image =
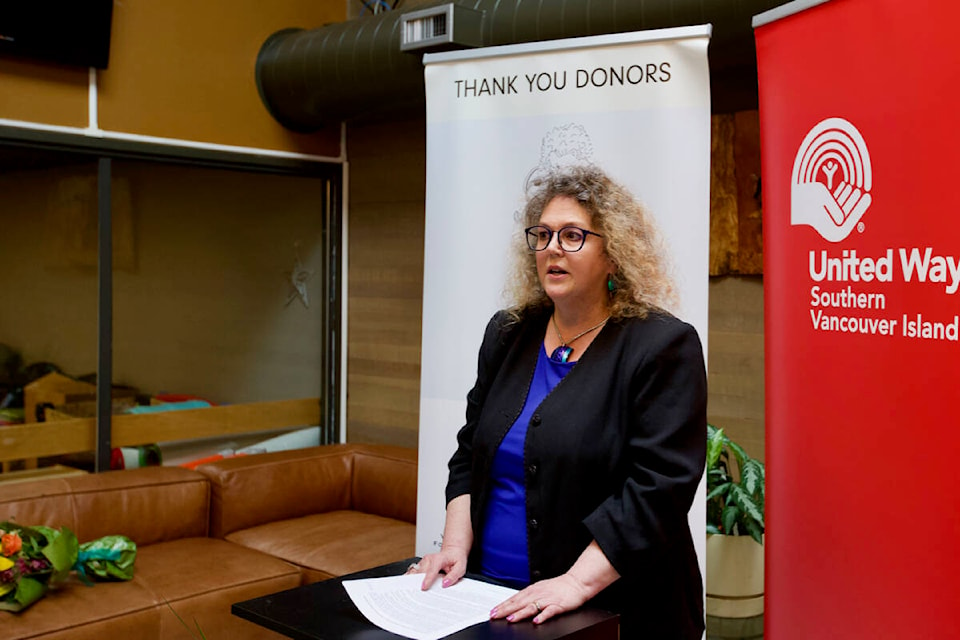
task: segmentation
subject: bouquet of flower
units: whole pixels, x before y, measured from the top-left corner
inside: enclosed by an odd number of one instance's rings
[[[74,534],[67,528],[55,529],[44,526],[25,526],[10,522],[0,522],[0,610],[21,611],[43,597],[50,587],[65,580],[73,570],[89,585],[89,576],[102,580],[128,580],[132,578],[136,551],[136,543],[123,536],[109,536],[81,545]]]

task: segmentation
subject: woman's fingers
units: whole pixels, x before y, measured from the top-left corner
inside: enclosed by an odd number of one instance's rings
[[[495,607],[491,612],[491,619],[505,618],[508,622],[516,622],[531,618],[533,623],[538,624],[564,612],[576,609],[582,605],[584,601],[581,593],[564,576],[536,583],[517,593]]]
[[[448,568],[442,582],[443,587],[448,587],[460,581],[465,574],[466,563],[461,562],[456,562]]]
[[[491,619],[500,619],[504,618],[511,622],[519,621],[536,615],[542,611],[543,605],[534,600],[529,587],[494,607],[491,613]]]
[[[531,618],[533,623],[539,624],[558,614],[563,613],[564,609],[562,606],[550,603],[542,598],[526,602],[525,604],[517,603],[509,604],[505,602],[495,607],[491,614],[492,619],[504,618],[509,622],[517,622]]]
[[[425,576],[421,585],[421,590],[428,590],[443,573],[442,586],[447,587],[456,583],[465,575],[466,567],[466,559],[465,554],[455,551],[442,551],[437,553],[425,555],[417,564],[417,569],[408,569],[408,572],[421,573]]]
[[[559,614],[564,612],[564,609],[558,605],[550,604],[545,605],[537,602],[541,608],[533,618],[532,623],[539,624]]]
[[[417,572],[425,574],[421,586],[422,591],[428,590],[437,579],[443,567],[442,562],[438,559],[439,554],[432,554],[424,557],[419,563]]]

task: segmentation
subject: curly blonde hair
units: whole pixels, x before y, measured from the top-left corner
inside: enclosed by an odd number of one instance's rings
[[[670,271],[668,255],[652,215],[626,188],[612,180],[599,167],[589,165],[566,168],[531,178],[527,184],[527,199],[524,209],[517,213],[519,227],[512,242],[513,272],[505,291],[510,304],[509,312],[516,318],[528,309],[552,307],[552,303],[542,288],[537,271],[535,254],[527,247],[523,229],[537,225],[545,207],[556,197],[567,196],[576,200],[589,214],[596,231],[602,235],[606,253],[617,267],[613,277],[615,287],[610,296],[610,313],[612,318],[645,317],[651,310],[669,308],[677,299]]]

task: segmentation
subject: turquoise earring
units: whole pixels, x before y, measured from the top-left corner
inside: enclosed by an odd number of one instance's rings
[[[607,287],[609,293],[613,293],[616,287],[612,275],[608,274]]]

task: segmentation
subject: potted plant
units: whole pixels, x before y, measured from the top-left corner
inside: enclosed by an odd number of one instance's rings
[[[765,469],[763,463],[750,457],[744,449],[728,437],[722,430],[708,424],[708,435],[706,469],[707,475],[707,615],[719,618],[747,618],[761,615],[763,611],[763,548],[765,493]]]

